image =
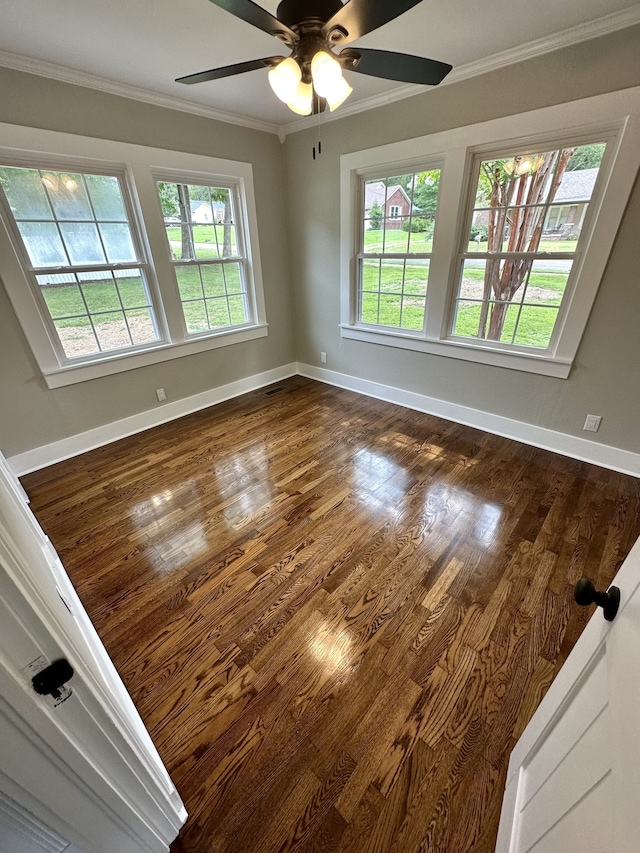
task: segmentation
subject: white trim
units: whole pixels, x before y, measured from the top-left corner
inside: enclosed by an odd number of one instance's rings
[[[566,379],[569,375],[571,368],[571,361],[565,361],[531,353],[517,352],[512,353],[486,347],[481,348],[476,344],[468,344],[458,340],[437,341],[408,334],[399,329],[389,329],[385,328],[371,329],[364,327],[341,325],[341,337],[379,345],[390,346],[442,356],[452,356],[455,348],[455,357],[459,359],[532,373]]]
[[[635,175],[640,165],[640,86],[470,125],[341,155],[340,160],[340,234],[341,336],[509,368],[567,378],[573,363],[610,254],[633,185],[628,175]],[[458,276],[459,253],[469,208],[471,166],[474,156],[525,145],[552,147],[573,143],[586,144],[597,139],[608,142],[598,178],[598,190],[591,202],[588,227],[582,234],[570,281],[548,349],[538,351],[474,339],[455,338],[448,329]],[[439,159],[443,161],[427,294],[426,328],[420,335],[358,323],[355,315],[356,289],[355,253],[359,250],[356,235],[360,232],[358,183],[375,169],[381,174],[414,168],[421,157],[424,162]]]
[[[52,389],[161,362],[209,350],[264,337],[268,335],[268,323],[244,328],[234,328],[217,332],[215,336],[205,337],[199,339],[159,345],[147,351],[127,354],[89,364],[73,365],[48,371],[43,375],[48,388]]]
[[[290,133],[305,129],[312,124],[321,124],[382,107],[397,101],[429,92],[431,88],[413,84],[397,87],[343,106],[336,113],[326,112],[321,115],[280,124],[247,117],[125,83],[112,80],[57,64],[7,51],[0,51],[0,66],[84,87],[178,111],[278,135],[281,142]],[[640,23],[640,5],[634,5],[628,8],[481,59],[455,68],[440,85],[440,87],[475,77],[573,45],[612,33]]]
[[[306,364],[298,363],[299,375],[429,414],[508,438],[579,460],[640,478],[640,454],[552,430],[436,398]]]
[[[502,68],[539,57],[554,51],[613,33],[640,23],[640,5],[635,5],[595,20],[583,23],[559,32],[457,67],[439,84],[438,88],[483,75]],[[312,118],[297,119],[280,127],[280,132],[286,135],[309,127],[313,120],[314,125],[326,123],[357,114],[386,106],[390,103],[434,91],[436,87],[430,87],[412,84],[395,88],[374,96],[343,105],[336,113],[326,112]],[[0,65],[3,58],[0,53]]]
[[[273,123],[251,118],[157,92],[141,87],[113,80],[50,62],[6,51],[0,50],[0,66],[95,90],[146,103],[235,125],[275,134],[279,133],[279,126]]]
[[[297,364],[290,363],[171,403],[125,418],[13,456],[7,459],[10,469],[19,476],[105,445],[117,440],[165,423],[292,376],[297,373]]]
[[[298,375],[416,410],[554,452],[572,458],[640,478],[640,454],[596,442],[428,396],[303,363],[291,363],[236,381],[202,393],[12,456],[6,460],[10,469],[17,477],[126,437],[290,377]]]

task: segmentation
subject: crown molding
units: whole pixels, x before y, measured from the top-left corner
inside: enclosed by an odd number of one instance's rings
[[[546,37],[500,52],[489,57],[465,64],[454,69],[437,88],[439,88],[500,69],[504,67],[538,57],[557,50],[630,27],[640,23],[640,3],[621,11],[587,22],[583,23]],[[280,131],[287,134],[309,128],[311,124],[326,123],[387,105],[392,102],[431,92],[435,89],[412,83],[351,104],[341,106],[338,114],[324,113],[318,116],[298,119],[280,127]]]
[[[278,135],[280,128],[278,124],[267,122],[228,112],[135,86],[34,58],[0,50],[0,66],[88,88],[174,110]]]
[[[378,95],[341,107],[338,114],[327,113],[312,117],[306,117],[284,124],[272,123],[235,114],[96,75],[75,70],[56,64],[0,50],[0,66],[33,74],[174,110],[274,134],[282,141],[288,134],[385,106],[392,102],[434,91],[424,86],[413,84],[398,87]],[[441,84],[440,88],[576,44],[630,27],[640,23],[640,3],[626,9],[567,29],[560,32],[455,68]]]

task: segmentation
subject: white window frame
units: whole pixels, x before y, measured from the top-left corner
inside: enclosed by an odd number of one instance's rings
[[[640,164],[640,86],[634,88],[390,144],[341,156],[341,335],[345,338],[418,351],[567,379],[573,363]],[[584,144],[595,141],[608,141],[587,219],[598,224],[587,234],[573,268],[550,348],[541,352],[473,338],[453,338],[449,331],[457,287],[461,245],[469,222],[474,158],[494,151],[572,143]],[[357,260],[360,185],[363,177],[375,173],[400,174],[410,171],[412,164],[439,160],[443,164],[430,270],[424,334],[418,335],[399,329],[365,327],[357,321]]]
[[[143,253],[149,261],[149,283],[162,340],[146,345],[106,353],[80,361],[64,359],[49,328],[49,320],[40,307],[20,257],[21,249],[10,224],[0,218],[0,276],[48,387],[55,388],[265,336],[268,332],[261,269],[252,165],[248,163],[5,124],[0,124],[0,163],[30,168],[39,163],[80,171],[119,171],[125,176],[134,216],[131,224],[139,238]],[[174,272],[169,255],[164,222],[156,186],[156,174],[170,174],[186,184],[206,179],[208,183],[232,184],[237,187],[240,204],[237,212],[244,231],[247,265],[247,289],[251,293],[252,321],[248,324],[213,330],[193,336],[187,334]]]

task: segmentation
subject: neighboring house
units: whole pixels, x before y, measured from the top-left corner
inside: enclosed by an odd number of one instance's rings
[[[365,185],[365,217],[376,202],[383,211],[387,229],[400,229],[405,217],[409,215],[411,208],[411,202],[404,189],[399,185],[385,186],[384,182],[370,182]]]
[[[567,172],[563,175],[562,181],[554,199],[555,205],[559,202],[566,202],[566,204],[555,206],[550,209],[542,236],[551,239],[559,236],[566,237],[580,234],[588,202],[591,197],[598,172],[597,168],[583,170]]]
[[[208,224],[213,222],[220,223],[224,222],[224,203],[213,201],[212,203],[201,201],[190,201],[191,215],[191,221],[200,224]]]
[[[543,227],[542,239],[554,239],[578,236],[581,230],[587,207],[587,202],[590,200],[598,173],[598,168],[564,172],[560,186],[556,193],[553,204],[550,208]],[[489,222],[489,212],[485,209],[477,212],[474,216],[473,225],[478,226],[487,226]]]

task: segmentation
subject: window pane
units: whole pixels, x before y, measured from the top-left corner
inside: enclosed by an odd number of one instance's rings
[[[216,257],[235,257],[239,254],[237,246],[236,226],[229,221],[215,226],[216,241],[217,249]]]
[[[74,173],[50,172],[43,176],[43,183],[54,211],[55,217],[60,220],[90,220],[94,218],[85,188],[82,175]]]
[[[228,300],[229,306],[229,312],[232,325],[233,324],[240,324],[247,321],[247,317],[245,311],[245,301],[242,295],[230,296]]]
[[[183,303],[183,308],[187,332],[191,334],[208,330],[209,326],[204,300]]]
[[[87,273],[79,274],[78,277],[83,295],[90,313],[94,313],[120,309],[120,303],[117,290],[110,271],[103,273]]]
[[[52,220],[53,216],[46,195],[40,174],[37,170],[8,167],[1,167],[0,172],[0,183],[4,190],[12,212],[16,220],[25,219]]]
[[[176,266],[176,273],[181,300],[201,299],[203,295],[202,285],[200,279],[199,266]]]
[[[75,222],[71,223],[60,223],[60,228],[71,263],[79,265],[97,263],[105,263],[105,258],[98,232],[96,225],[92,223],[84,223]]]
[[[206,300],[206,309],[209,320],[209,324],[208,328],[216,328],[229,326],[232,322],[229,310],[228,302],[226,297],[218,297]]]
[[[223,266],[227,292],[229,294],[235,294],[240,293],[244,290],[240,272],[239,264],[233,264],[226,264]]]
[[[95,331],[100,347],[102,351],[132,346],[132,341],[123,312],[114,312],[107,314],[95,316],[93,318]]]
[[[68,259],[63,246],[58,229],[55,223],[41,222],[19,222],[18,227],[31,263],[33,267],[60,266],[68,264]]]
[[[534,260],[523,301],[529,304],[546,305],[560,305],[565,291],[572,264],[571,260],[558,259],[554,260]]]
[[[431,253],[433,246],[433,237],[435,222],[435,213],[426,212],[414,215],[409,226],[410,234],[409,251],[413,253]]]
[[[114,272],[117,285],[124,308],[133,308],[150,305],[150,301],[142,278],[138,270],[123,270]]]
[[[75,275],[71,274],[36,276],[43,297],[53,319],[71,317],[87,313]]]
[[[514,341],[517,344],[544,348],[548,347],[557,317],[558,308],[542,307],[531,305],[526,305],[522,307]]]
[[[154,342],[159,338],[155,328],[152,315],[150,309],[137,309],[132,311],[127,311],[126,315],[133,342],[135,345]]]
[[[127,222],[128,220],[118,178],[111,176],[94,175],[88,174],[85,178],[96,218],[100,221],[106,221]]]
[[[225,280],[222,265],[216,264],[214,265],[203,265],[201,268],[202,280],[205,296],[210,297],[222,296],[226,295],[225,286]]]
[[[132,241],[128,223],[108,223],[104,224],[100,224],[100,231],[109,263],[121,263],[134,262],[137,260],[136,255]]]
[[[100,350],[88,316],[75,318],[72,322],[68,320],[56,320],[54,324],[65,355],[68,359],[98,354]]]

